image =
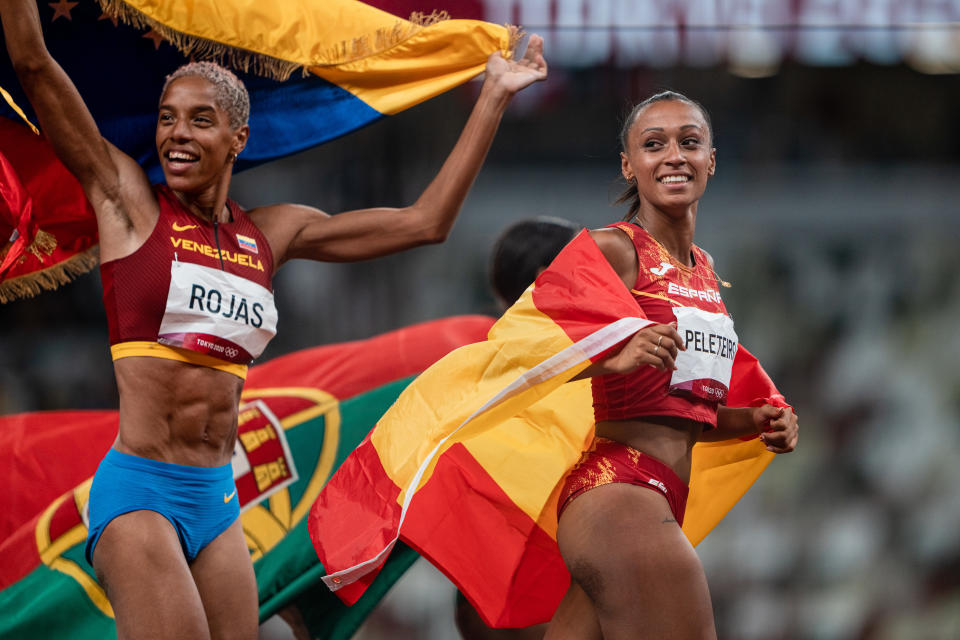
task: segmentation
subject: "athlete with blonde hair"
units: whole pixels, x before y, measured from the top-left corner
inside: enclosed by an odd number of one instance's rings
[[[97,216],[105,307],[120,401],[118,437],[95,475],[90,495],[90,531],[86,554],[111,601],[120,638],[256,638],[258,615],[256,582],[242,530],[230,463],[237,432],[237,410],[247,364],[261,353],[277,329],[271,282],[275,270],[294,257],[326,261],[362,260],[444,240],[486,155],[507,104],[516,92],[547,75],[540,38],[533,36],[524,58],[506,61],[498,52],[490,56],[481,93],[460,137],[435,178],[412,205],[397,209],[378,208],[331,215],[309,206],[281,204],[244,211],[227,197],[234,162],[248,141],[249,98],[234,74],[211,63],[189,64],[169,76],[161,94],[155,140],[166,185],[151,185],[139,164],[104,139],[74,85],[46,49],[34,0],[0,0],[0,12],[8,54],[44,132],[61,161],[78,179]]]

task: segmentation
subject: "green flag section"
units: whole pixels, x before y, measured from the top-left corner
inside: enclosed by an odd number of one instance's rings
[[[366,340],[305,350],[253,367],[249,373],[239,412],[239,436],[233,459],[234,476],[242,509],[241,519],[257,577],[261,620],[294,605],[317,638],[349,638],[384,594],[418,556],[409,547],[398,548],[364,596],[352,607],[347,607],[319,582],[325,572],[309,540],[306,516],[322,487],[417,373],[456,347],[484,339],[493,320],[479,316],[463,316],[425,323]],[[79,640],[116,637],[111,607],[84,556],[86,503],[94,467],[116,434],[115,412],[43,412],[0,418],[0,465],[8,492],[4,500],[3,541],[0,545],[0,638],[68,638]],[[44,487],[35,498],[34,486]]]

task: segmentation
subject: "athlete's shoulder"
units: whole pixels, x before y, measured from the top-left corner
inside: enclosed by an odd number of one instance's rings
[[[596,243],[607,260],[624,282],[630,287],[636,278],[637,268],[638,263],[635,248],[632,240],[620,227],[607,227],[599,229],[594,229],[589,231],[591,237]]]

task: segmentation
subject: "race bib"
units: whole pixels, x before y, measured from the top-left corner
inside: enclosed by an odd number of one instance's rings
[[[694,307],[678,307],[673,309],[677,320],[677,330],[684,342],[687,350],[678,352],[676,360],[677,370],[673,372],[670,383],[669,392],[673,394],[688,395],[722,404],[726,402],[734,358],[739,343],[731,318],[724,314],[707,312]]]
[[[190,263],[175,261],[171,263],[171,278],[165,312],[158,334],[157,342],[202,353],[237,364],[248,364],[262,353],[268,343],[276,333],[277,315],[272,292],[258,284],[224,271]]]

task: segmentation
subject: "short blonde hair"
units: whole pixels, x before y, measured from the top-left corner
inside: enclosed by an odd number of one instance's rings
[[[171,83],[180,78],[194,76],[200,77],[208,81],[214,87],[217,105],[227,113],[231,128],[237,129],[248,123],[250,107],[249,93],[243,83],[234,73],[218,64],[206,61],[192,62],[182,66],[166,77],[161,96],[161,101]]]

